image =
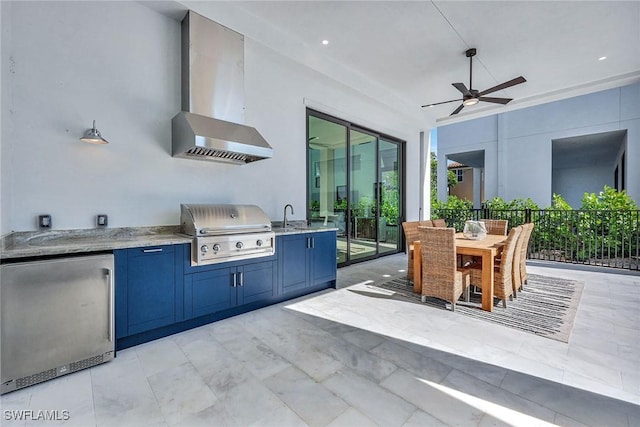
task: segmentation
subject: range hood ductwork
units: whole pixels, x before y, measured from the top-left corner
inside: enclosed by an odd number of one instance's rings
[[[189,10],[182,22],[182,111],[172,119],[172,153],[173,157],[229,163],[240,165],[272,157],[273,149],[255,128],[241,124],[244,120],[244,36]]]

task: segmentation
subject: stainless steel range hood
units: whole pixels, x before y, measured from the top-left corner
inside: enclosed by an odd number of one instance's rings
[[[190,10],[182,21],[182,111],[172,119],[172,157],[188,158],[237,164],[244,164],[272,157],[272,148],[255,128],[244,125],[244,36],[229,29]]]

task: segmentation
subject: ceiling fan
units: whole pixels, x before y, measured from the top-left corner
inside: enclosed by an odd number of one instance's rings
[[[451,113],[452,116],[458,113],[466,106],[471,106],[476,104],[481,101],[500,104],[507,104],[513,99],[507,98],[486,97],[485,95],[519,84],[526,82],[525,78],[521,76],[485,90],[481,91],[472,88],[472,57],[476,55],[476,48],[470,48],[465,53],[470,61],[470,81],[469,88],[466,87],[464,83],[452,83],[452,85],[462,93],[463,97],[462,99],[457,99],[441,102],[424,105],[421,107],[428,107],[458,101],[462,101],[462,104]]]

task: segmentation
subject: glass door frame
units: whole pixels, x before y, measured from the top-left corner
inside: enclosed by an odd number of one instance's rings
[[[379,248],[380,244],[379,225],[379,212],[375,214],[376,249],[373,255],[352,260],[350,256],[351,252],[351,239],[350,235],[352,218],[351,209],[348,205],[345,213],[346,233],[346,261],[338,263],[338,267],[345,266],[405,251],[404,235],[401,231],[401,222],[405,218],[406,204],[405,192],[406,184],[406,141],[370,129],[310,108],[306,108],[306,178],[306,215],[308,223],[311,223],[309,182],[312,173],[309,152],[309,118],[314,117],[341,125],[346,127],[346,151],[345,156],[346,194],[351,196],[351,131],[364,133],[374,137],[376,146],[375,163],[376,182],[380,181],[380,158],[379,145],[381,139],[390,143],[397,144],[398,152],[398,175],[399,193],[397,245],[396,251],[389,251],[381,254]],[[380,210],[381,192],[376,193],[378,210]]]

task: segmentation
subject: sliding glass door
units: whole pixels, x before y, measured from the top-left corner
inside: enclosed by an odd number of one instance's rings
[[[401,249],[398,231],[403,208],[402,197],[402,142],[356,126],[344,121],[308,110],[308,218],[312,224],[332,226],[338,228],[338,251],[336,257],[338,265],[345,265],[362,260],[374,258],[383,254],[396,253]]]
[[[347,167],[346,163],[347,141],[347,129],[345,125],[325,120],[312,116],[308,116],[308,209],[307,216],[313,225],[333,226],[337,228],[338,246],[337,260],[338,264],[345,263],[347,259],[347,225],[348,217],[347,204]]]

